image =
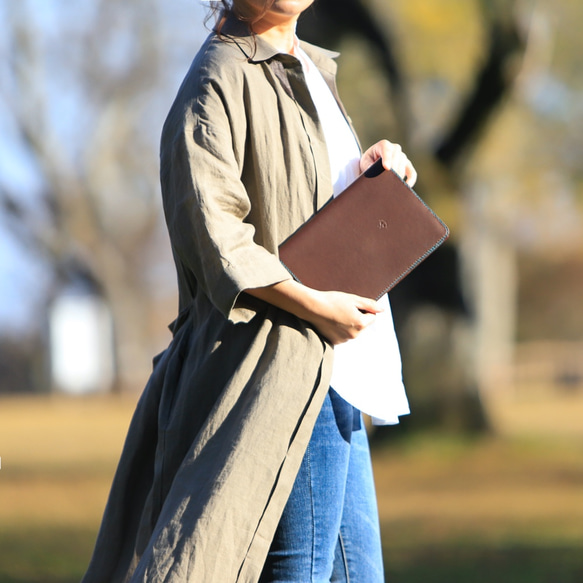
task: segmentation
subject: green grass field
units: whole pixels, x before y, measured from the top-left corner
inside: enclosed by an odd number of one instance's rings
[[[389,441],[373,451],[385,550],[387,581],[399,583],[488,583],[583,583],[583,424],[567,421],[581,413],[581,397],[560,403],[524,403],[513,410],[511,405],[502,407],[503,414],[493,405],[493,413],[500,424],[498,436],[469,440],[433,434]],[[111,480],[135,400],[129,397],[100,397],[69,399],[62,397],[4,398],[0,402],[0,583],[66,583],[79,581],[88,561]]]

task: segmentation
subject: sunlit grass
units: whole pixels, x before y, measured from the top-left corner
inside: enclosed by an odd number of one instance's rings
[[[99,397],[76,399],[60,397],[6,398],[0,400],[0,453],[2,460],[0,475],[0,583],[61,583],[78,582],[86,567],[90,556],[101,516],[135,401],[135,397]]]
[[[398,548],[432,546],[446,542],[456,545],[484,545],[503,546],[522,544],[540,547],[583,543],[583,449],[582,444],[536,440],[487,438],[464,441],[436,436],[422,436],[397,447],[385,448],[374,456],[381,519],[386,527],[387,545]],[[400,525],[396,530],[390,525]]]
[[[468,439],[432,434],[385,440],[373,452],[388,578],[399,583],[427,582],[576,583],[583,579],[583,438],[574,432],[514,432],[510,435]],[[136,398],[98,397],[78,399],[40,397],[0,399],[0,583],[67,583],[79,580],[87,565],[113,474]],[[550,407],[523,407],[530,422],[535,422],[535,408],[547,421]],[[517,419],[513,426],[519,426],[520,408],[513,411]]]

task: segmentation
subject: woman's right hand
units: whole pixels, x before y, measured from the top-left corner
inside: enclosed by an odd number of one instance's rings
[[[319,292],[315,290],[315,301],[311,314],[304,318],[312,323],[322,335],[328,339],[333,345],[339,344],[355,338],[367,327],[375,321],[375,315],[382,311],[375,300],[341,292]]]
[[[364,329],[374,322],[376,314],[383,311],[375,300],[341,292],[333,291],[320,291],[309,288],[293,280],[286,280],[270,286],[245,290],[249,294],[290,312],[314,325],[319,332],[334,345],[342,343],[357,337]]]

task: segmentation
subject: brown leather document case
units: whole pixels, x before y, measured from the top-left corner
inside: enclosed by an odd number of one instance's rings
[[[449,229],[405,182],[394,171],[384,171],[380,159],[336,197],[327,204],[278,247],[280,259],[295,279],[307,286],[324,291],[342,291],[377,299],[392,288],[448,238]]]

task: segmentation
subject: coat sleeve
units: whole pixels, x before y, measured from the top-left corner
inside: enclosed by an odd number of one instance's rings
[[[232,105],[223,86],[214,79],[206,77],[199,72],[189,89],[187,78],[165,124],[161,146],[161,184],[166,218],[175,258],[225,317],[234,322],[247,321],[253,314],[240,306],[238,300],[242,290],[270,285],[291,278],[275,254],[254,242],[255,227],[246,221],[251,207],[251,199],[241,179],[247,121],[241,99]]]

